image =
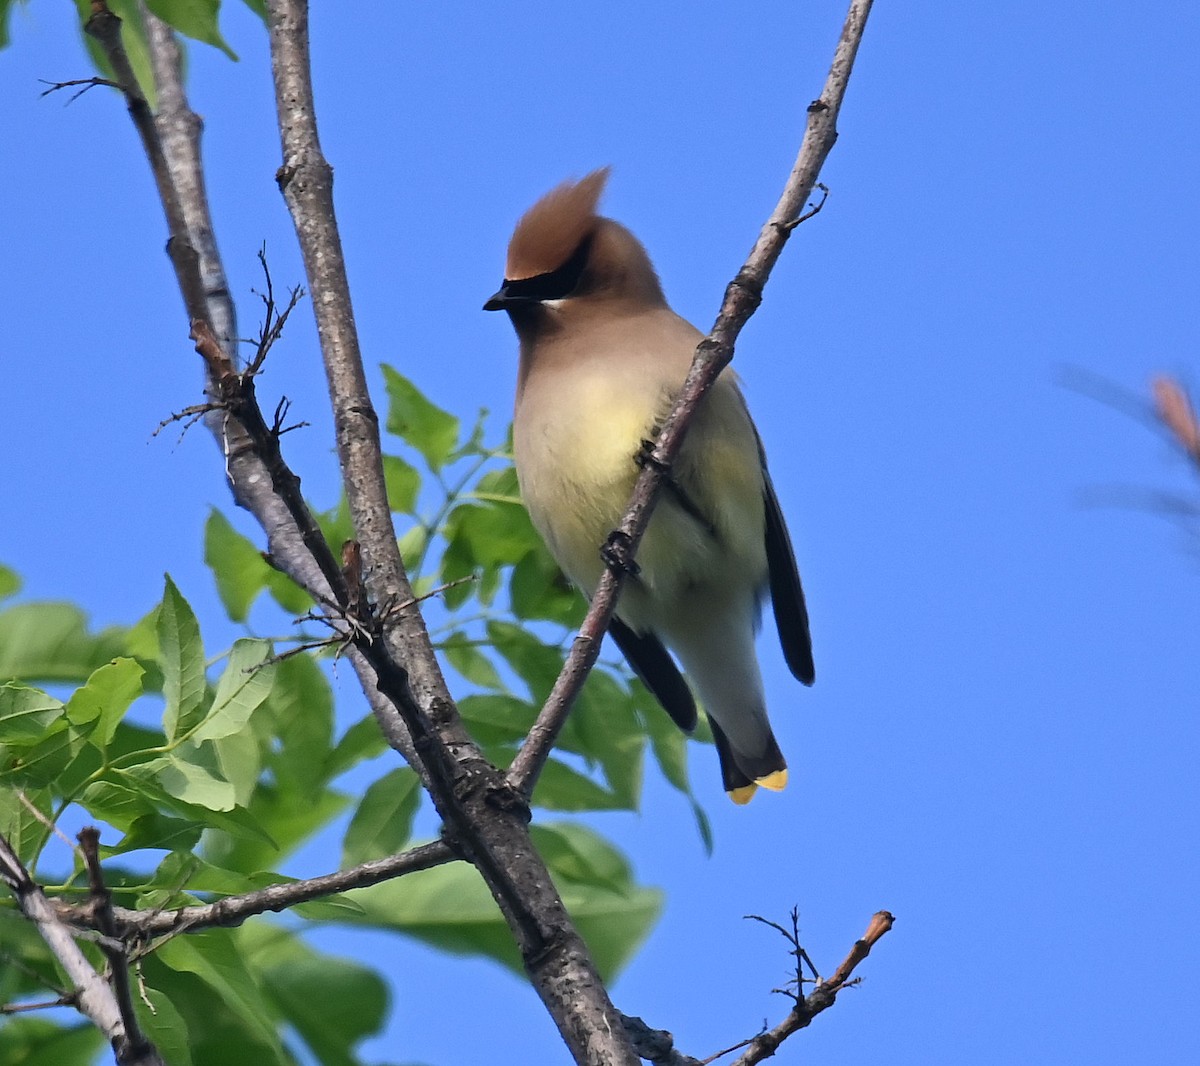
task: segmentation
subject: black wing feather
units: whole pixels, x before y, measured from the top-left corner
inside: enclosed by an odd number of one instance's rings
[[[765,544],[769,570],[769,588],[779,636],[785,659],[792,674],[805,685],[813,685],[815,674],[808,615],[803,591],[793,551],[781,509],[766,466],[764,458],[762,469],[764,489],[765,529]]]
[[[659,639],[653,633],[637,634],[614,615],[608,631],[633,670],[680,728],[689,734],[697,725],[697,710],[694,698],[680,671]]]

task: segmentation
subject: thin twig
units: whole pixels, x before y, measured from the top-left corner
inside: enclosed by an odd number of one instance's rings
[[[70,87],[83,86],[78,91],[71,95],[67,102],[67,107],[93,88],[100,87],[108,87],[120,90],[121,86],[116,82],[106,78],[98,77],[90,77],[81,79],[73,79],[65,81],[53,82],[43,79],[39,79],[40,83],[50,86],[39,95],[43,98]]]
[[[863,937],[856,941],[847,955],[830,978],[821,981],[807,997],[798,998],[791,1012],[778,1026],[758,1035],[748,1042],[746,1052],[734,1062],[731,1066],[752,1066],[774,1055],[779,1046],[790,1036],[809,1025],[818,1014],[832,1006],[840,989],[856,983],[850,979],[856,967],[867,957],[875,943],[893,927],[894,916],[886,911],[880,911],[873,916]],[[776,926],[790,939],[788,932]]]
[[[649,460],[642,467],[624,517],[605,546],[603,554],[607,564],[568,658],[528,737],[509,768],[508,781],[525,796],[529,796],[571,708],[595,662],[626,574],[632,569],[637,548],[650,519],[660,486],[667,479],[698,403],[733,356],[734,341],[760,302],[765,283],[812,192],[823,164],[837,138],[836,123],[873,0],[852,0],[821,96],[809,106],[807,125],[799,153],[776,209],[762,229],[748,260],[726,289],[722,307],[710,334],[701,343],[673,410],[663,425]]]
[[[15,793],[19,801],[32,815],[42,825],[61,840],[76,857],[82,858],[79,849],[73,841],[63,833],[56,823],[46,816],[28,797],[23,789],[17,788]]]
[[[77,1003],[77,995],[70,993],[52,1000],[26,1003],[8,1004],[0,1005],[0,1015],[9,1015],[61,1007],[75,1007]]]

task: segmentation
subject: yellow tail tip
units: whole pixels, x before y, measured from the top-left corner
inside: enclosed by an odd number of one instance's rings
[[[757,784],[750,784],[729,790],[727,794],[734,803],[739,806],[748,804],[757,790]]]
[[[759,786],[771,791],[781,791],[786,787],[787,781],[787,771],[786,768],[774,772],[764,777],[757,779],[755,783]]]

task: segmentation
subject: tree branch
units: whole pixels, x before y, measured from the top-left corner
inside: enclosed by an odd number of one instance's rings
[[[33,923],[76,989],[74,1005],[112,1042],[119,1066],[164,1066],[154,1046],[143,1038],[135,1042],[132,1038],[113,990],[95,970],[75,941],[71,932],[58,916],[53,905],[32,879],[7,839],[0,834],[0,877],[12,891],[23,914]]]
[[[761,302],[764,286],[815,187],[822,167],[837,138],[836,124],[873,0],[852,0],[822,93],[808,108],[808,119],[800,151],[777,206],[763,228],[745,264],[727,288],[720,312],[710,333],[701,343],[673,410],[664,423],[647,462],[643,465],[624,517],[605,547],[606,568],[563,668],[528,737],[509,768],[508,780],[521,794],[529,796],[583,683],[596,661],[622,585],[650,519],[660,486],[667,478],[693,416],[704,394],[731,360],[737,335]]]
[[[170,910],[143,911],[113,906],[111,910],[120,936],[147,937],[215,927],[235,927],[257,914],[282,911],[297,905],[355,889],[367,887],[411,873],[433,868],[458,858],[445,842],[435,841],[382,859],[365,862],[349,869],[302,880],[274,885],[253,892],[225,897],[210,904],[189,906]],[[95,929],[96,923],[90,906],[65,905],[60,903],[55,905],[59,917],[73,925]]]
[[[430,794],[448,832],[482,875],[514,936],[531,979],[577,1062],[631,1066],[638,1060],[621,1028],[620,1019],[527,831],[528,806],[514,800],[502,776],[483,756],[466,731],[449,694],[418,609],[390,609],[414,599],[399,554],[384,482],[378,420],[367,391],[332,197],[332,168],[322,155],[317,133],[308,44],[307,4],[302,0],[268,0],[268,21],[283,161],[277,177],[295,224],[313,300],[333,407],[338,450],[357,538],[362,547],[366,591],[378,610],[378,640],[371,654],[380,687],[395,705],[377,711],[383,724],[400,715],[413,737],[428,773]]]
[[[237,319],[214,234],[206,192],[200,148],[201,120],[189,107],[183,84],[181,52],[171,29],[142,6],[159,104],[152,128],[138,124],[147,156],[158,176],[157,159],[165,161],[164,177],[156,181],[168,219],[183,219],[183,233],[171,233],[171,248],[180,240],[195,250],[195,256],[170,256],[191,322],[199,319],[207,324],[219,347],[236,364]],[[245,430],[228,412],[219,411],[207,421],[226,458],[226,474],[236,503],[253,514],[263,528],[272,562],[322,604],[335,596],[319,561],[305,546],[307,523],[297,522],[292,509],[276,491],[275,481]],[[347,651],[367,698],[377,715],[386,702],[377,687],[374,670],[357,648]],[[393,722],[388,739],[421,772],[420,763],[402,722]],[[203,292],[204,308],[197,308],[186,299],[186,293]],[[340,620],[331,615],[329,622],[345,636]],[[215,396],[214,380],[209,377],[209,394]],[[113,48],[122,48],[117,34]]]

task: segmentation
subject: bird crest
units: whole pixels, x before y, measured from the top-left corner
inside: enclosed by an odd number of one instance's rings
[[[509,281],[526,279],[551,272],[568,260],[595,225],[597,206],[609,174],[609,167],[604,167],[589,174],[577,182],[564,182],[537,201],[520,219],[509,244],[505,277]]]

